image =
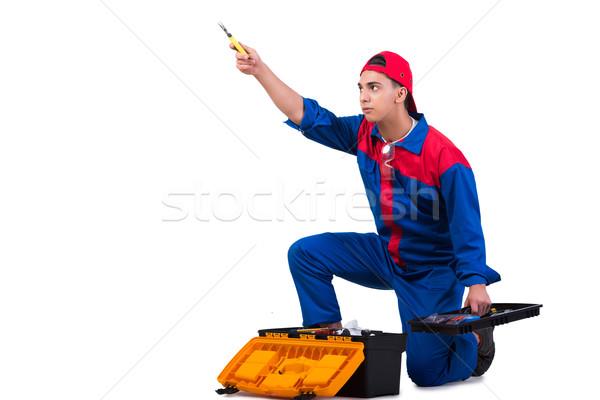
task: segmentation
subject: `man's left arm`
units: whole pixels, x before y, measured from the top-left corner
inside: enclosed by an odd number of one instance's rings
[[[487,293],[486,286],[500,280],[500,275],[495,271],[486,265],[485,243],[482,229],[479,205],[474,176],[468,162],[464,159],[464,163],[456,162],[446,169],[440,176],[440,185],[446,208],[453,247],[456,259],[453,265],[456,275],[460,282],[470,288],[464,306],[470,306],[473,314],[482,315],[489,311],[491,304],[490,298]]]

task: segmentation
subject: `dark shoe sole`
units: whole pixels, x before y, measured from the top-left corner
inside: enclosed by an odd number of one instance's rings
[[[477,361],[477,365],[472,375],[473,376],[481,376],[488,370],[491,365],[495,355],[495,344],[493,340],[493,327],[487,328],[476,331],[481,337],[481,344],[478,350]]]

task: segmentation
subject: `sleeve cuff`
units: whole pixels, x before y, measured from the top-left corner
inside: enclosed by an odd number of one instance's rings
[[[325,125],[332,125],[331,121],[327,115],[323,113],[319,113],[319,107],[318,103],[314,100],[303,97],[304,107],[305,111],[300,125],[296,124],[289,119],[283,123],[287,124],[287,125],[302,132],[312,129],[316,126]]]
[[[467,265],[460,268],[460,265],[456,271],[457,277],[462,284],[467,287],[477,284],[484,284],[489,285],[500,281],[501,277],[496,271],[486,265],[480,265],[476,266],[472,265]]]

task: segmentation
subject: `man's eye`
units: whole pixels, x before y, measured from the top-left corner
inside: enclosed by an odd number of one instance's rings
[[[374,91],[378,90],[378,87],[377,86],[373,86],[371,89]]]

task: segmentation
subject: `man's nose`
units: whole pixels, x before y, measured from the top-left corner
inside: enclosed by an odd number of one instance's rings
[[[368,102],[369,100],[369,98],[367,92],[364,90],[360,92],[360,101],[363,102]]]

